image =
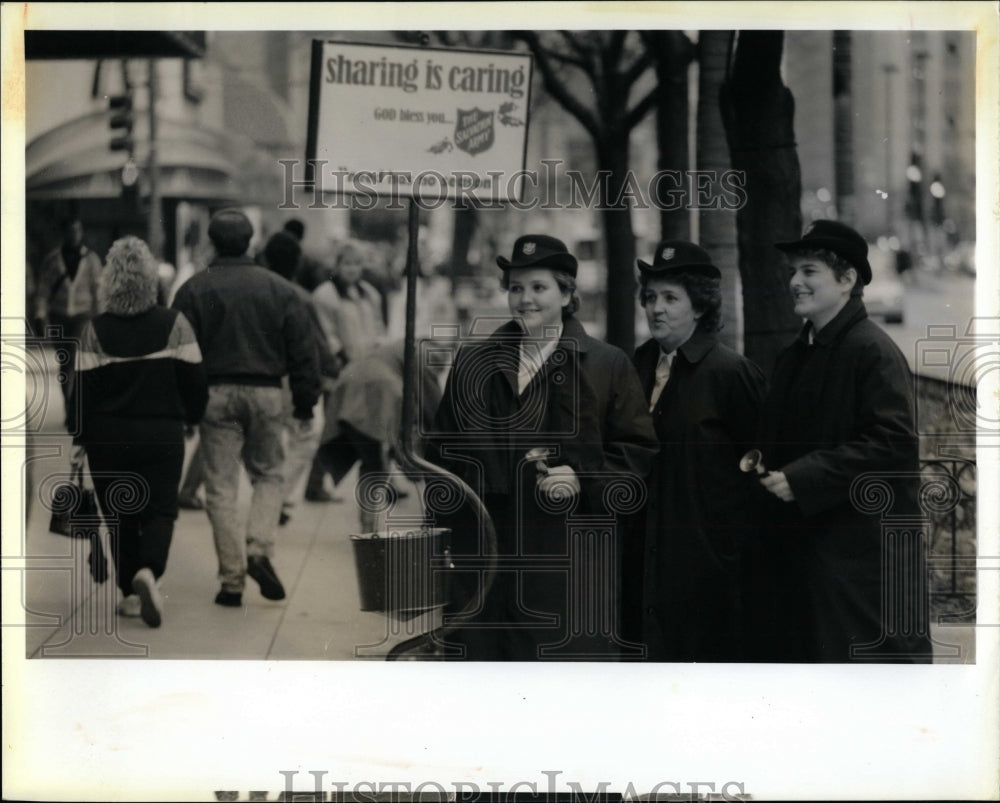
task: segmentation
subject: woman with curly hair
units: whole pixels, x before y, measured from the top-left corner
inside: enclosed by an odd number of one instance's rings
[[[719,341],[721,299],[720,272],[703,248],[685,241],[661,241],[650,264],[639,259],[640,297],[652,338],[637,349],[634,359],[661,446],[650,477],[642,558],[641,640],[647,645],[649,660],[682,662],[729,661],[741,659],[741,561],[755,517],[753,513],[756,483],[739,471],[739,457],[752,445],[764,392],[764,376],[757,366]],[[634,551],[627,559],[640,560]]]
[[[109,251],[98,289],[102,312],[88,323],[82,334],[77,361],[77,375],[70,406],[71,432],[75,432],[73,462],[79,464],[86,453],[102,513],[112,532],[111,543],[118,585],[125,598],[119,606],[120,615],[139,615],[149,627],[160,627],[163,603],[156,581],[164,574],[178,506],[177,499],[184,454],[184,424],[194,424],[203,416],[208,396],[201,354],[194,332],[183,313],[157,305],[157,262],[144,241],[131,236],[117,240]]]

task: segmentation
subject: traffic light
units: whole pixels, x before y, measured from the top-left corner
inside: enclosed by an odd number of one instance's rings
[[[110,127],[114,133],[120,131],[121,135],[113,137],[110,142],[109,146],[112,151],[126,151],[131,155],[134,150],[134,141],[132,135],[134,121],[132,109],[133,105],[131,94],[110,96],[109,101],[109,109],[113,112],[109,122]]]

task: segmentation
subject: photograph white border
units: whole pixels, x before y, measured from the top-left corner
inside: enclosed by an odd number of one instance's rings
[[[739,783],[757,799],[997,799],[1000,701],[997,692],[1000,556],[996,494],[983,493],[979,513],[978,634],[974,666],[767,666],[445,664],[352,662],[27,661],[15,627],[3,628],[3,798],[59,800],[212,800],[215,790],[267,791],[272,801],[284,787],[282,772],[296,771],[295,789],[311,790],[315,770],[329,792],[337,781],[371,796],[376,784],[436,782],[452,793],[460,783],[507,792],[516,783],[536,784],[537,791],[597,790],[648,792],[659,783],[715,783]],[[254,4],[242,14],[234,4],[8,3],[2,7],[3,108],[2,131],[2,315],[20,316],[24,258],[24,90],[23,29],[28,28],[241,30],[249,27],[301,30],[587,28],[977,29],[977,316],[998,319],[998,12],[996,3],[683,3]],[[20,459],[17,449],[3,449],[3,555],[21,530]],[[978,450],[979,489],[1000,488],[999,449]],[[994,367],[979,387],[980,404],[998,405],[998,373]],[[4,621],[20,605],[14,583],[4,583]],[[4,375],[4,396],[20,392]]]

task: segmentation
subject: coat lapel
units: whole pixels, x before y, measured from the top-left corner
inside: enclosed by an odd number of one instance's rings
[[[659,356],[659,346],[655,340],[649,340],[640,346],[635,353],[635,363],[642,387],[647,406],[650,399],[655,380],[655,371]]]

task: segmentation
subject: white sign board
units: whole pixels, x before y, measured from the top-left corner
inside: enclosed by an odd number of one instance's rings
[[[530,55],[523,54],[313,41],[307,160],[314,161],[312,178],[317,190],[385,197],[453,198],[473,196],[483,201],[519,200],[525,161],[532,65]]]

